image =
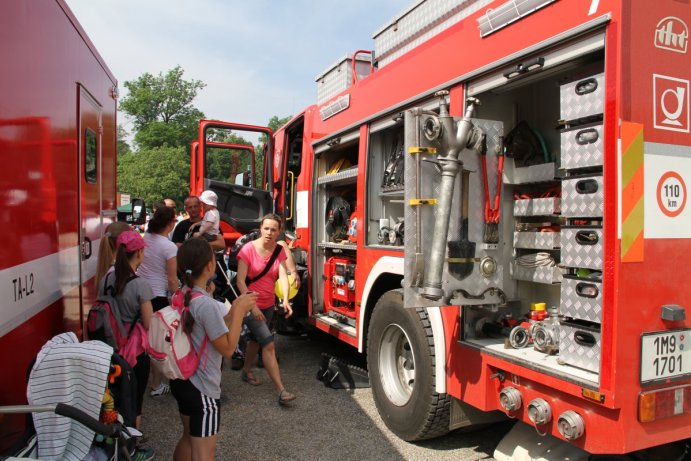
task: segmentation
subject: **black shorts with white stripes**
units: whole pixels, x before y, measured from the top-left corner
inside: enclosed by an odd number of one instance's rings
[[[212,436],[218,433],[220,425],[220,400],[211,398],[202,393],[188,380],[171,380],[170,385],[171,391],[177,402],[180,414],[190,417],[190,435],[194,437],[207,437]]]

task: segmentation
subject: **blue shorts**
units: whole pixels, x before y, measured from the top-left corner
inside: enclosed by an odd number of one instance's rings
[[[220,427],[220,400],[212,398],[202,393],[188,380],[171,380],[170,385],[171,391],[178,404],[180,414],[189,417],[190,433],[191,437],[209,437],[217,434]]]
[[[273,306],[266,309],[260,309],[265,318],[265,321],[257,320],[251,315],[251,313],[244,318],[244,322],[247,326],[249,330],[248,339],[257,342],[262,347],[266,346],[274,341],[274,337],[273,334],[268,326],[271,322],[275,310]]]

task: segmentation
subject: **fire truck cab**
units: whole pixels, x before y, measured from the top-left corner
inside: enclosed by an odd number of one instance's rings
[[[369,61],[359,54],[347,56],[317,77],[318,103],[297,115],[275,134],[268,182],[264,183],[294,240],[293,253],[307,274],[304,314],[311,324],[367,354],[370,381],[379,413],[388,427],[401,438],[418,441],[503,414],[591,453],[627,453],[691,438],[691,294],[683,288],[690,275],[685,255],[691,250],[691,211],[686,206],[691,170],[691,144],[689,32],[691,13],[686,3],[669,0],[654,3],[623,0],[483,0],[416,3],[375,34],[375,51]]]

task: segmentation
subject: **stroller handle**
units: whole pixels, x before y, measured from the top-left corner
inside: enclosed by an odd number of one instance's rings
[[[109,425],[103,424],[97,419],[92,417],[79,409],[64,403],[58,403],[55,408],[55,413],[59,415],[65,416],[75,420],[99,434],[110,437],[117,437],[119,434],[119,426],[115,424]]]
[[[102,423],[97,419],[92,417],[79,409],[68,404],[58,403],[59,404],[41,405],[26,405],[0,406],[0,414],[5,413],[30,413],[53,412],[56,414],[70,418],[77,421],[83,425],[99,434],[110,437],[118,437],[120,432],[120,428],[119,424],[115,424],[107,425]]]

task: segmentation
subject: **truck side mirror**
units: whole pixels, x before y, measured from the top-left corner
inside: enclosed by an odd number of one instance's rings
[[[118,211],[118,215],[117,220],[126,222],[131,225],[141,225],[146,223],[145,203],[143,199],[136,198],[131,201],[130,205],[130,209],[126,211]]]

